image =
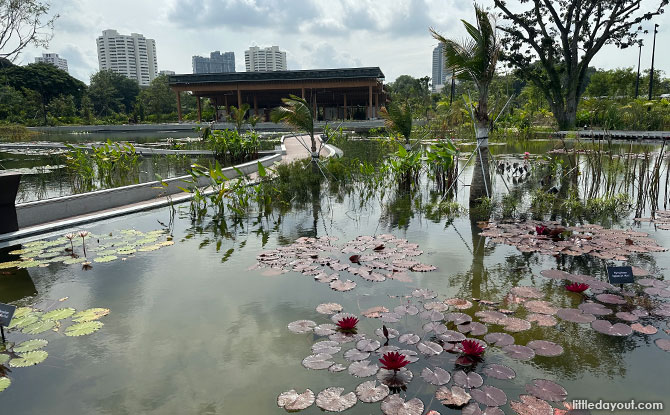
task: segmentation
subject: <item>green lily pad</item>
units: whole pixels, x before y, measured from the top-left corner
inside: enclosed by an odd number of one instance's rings
[[[67,265],[78,264],[82,263],[87,261],[87,258],[83,257],[79,257],[81,258],[71,258],[67,260],[63,261],[63,263]]]
[[[35,311],[33,308],[29,307],[20,307],[15,310],[13,317],[13,319],[16,319],[24,317]]]
[[[110,262],[119,258],[115,255],[107,255],[103,256],[95,257],[94,262],[103,263]]]
[[[45,347],[48,343],[48,341],[43,339],[33,339],[26,341],[13,348],[13,351],[19,353],[24,353],[33,351],[41,349]]]
[[[70,317],[77,311],[73,308],[61,308],[59,309],[53,310],[42,315],[42,319],[47,320],[51,320],[56,321],[64,319]]]
[[[0,354],[0,365],[4,365],[9,361],[10,357],[8,354]]]
[[[137,250],[133,247],[125,247],[117,250],[116,253],[122,255],[131,255],[137,252]]]
[[[10,323],[9,328],[23,328],[33,324],[40,320],[40,313],[34,312],[19,318],[14,317]]]
[[[17,249],[19,250],[14,250],[9,252],[8,254],[11,255],[22,255],[28,252],[31,252],[31,250],[27,249]]]
[[[19,266],[20,265],[22,261],[8,261],[10,262],[6,262],[0,263],[0,269],[6,269]]]
[[[53,258],[59,256],[60,252],[46,252],[39,255],[38,258],[42,259],[46,259]]]
[[[139,251],[144,252],[149,252],[157,250],[161,248],[161,246],[156,244],[152,245],[147,245],[140,248],[139,247]]]
[[[65,331],[65,336],[75,337],[92,334],[100,329],[104,324],[99,321],[89,321],[85,322],[79,323],[69,326]]]
[[[41,350],[37,350],[22,354],[20,358],[17,358],[10,360],[9,365],[12,367],[26,367],[36,365],[44,361],[48,356],[48,352]]]
[[[6,389],[10,386],[11,382],[10,378],[6,377],[0,377],[0,392],[4,391]]]
[[[75,314],[72,319],[75,322],[85,322],[97,320],[104,316],[108,315],[110,312],[110,310],[105,308],[93,308],[81,311]]]
[[[27,268],[32,268],[37,267],[45,263],[45,262],[40,261],[36,260],[27,260],[27,261],[20,262],[22,263],[17,267],[20,268],[24,269]]]
[[[56,326],[56,322],[51,320],[42,320],[26,327],[22,331],[23,333],[28,334],[40,334],[52,329]]]

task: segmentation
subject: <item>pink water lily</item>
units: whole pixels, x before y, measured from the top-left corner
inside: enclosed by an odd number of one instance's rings
[[[571,283],[573,284],[566,285],[565,288],[569,291],[578,293],[582,293],[583,292],[589,288],[589,285],[584,283]]]
[[[385,353],[379,361],[382,365],[382,368],[388,370],[392,370],[396,372],[410,363],[403,354],[394,351]]]
[[[356,326],[359,321],[358,318],[354,317],[346,317],[339,320],[338,320],[336,324],[341,331],[348,332],[352,332],[356,330]]]
[[[480,343],[474,340],[463,340],[461,343],[461,349],[463,354],[468,356],[475,357],[479,357],[483,354],[485,350]]]

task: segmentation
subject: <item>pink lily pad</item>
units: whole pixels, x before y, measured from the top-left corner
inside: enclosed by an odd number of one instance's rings
[[[451,389],[445,386],[441,386],[443,387],[438,388],[435,394],[436,399],[440,400],[441,403],[448,406],[461,407],[468,403],[471,399],[471,395],[462,388],[457,386],[452,387]]]
[[[344,388],[338,387],[330,387],[320,392],[316,398],[316,405],[323,410],[331,412],[342,412],[354,406],[357,401],[357,397],[353,391],[343,395]]]
[[[514,344],[514,337],[506,333],[490,333],[484,336],[484,340],[498,347],[502,347]]]
[[[512,288],[509,292],[517,296],[525,298],[541,298],[545,295],[538,289],[534,287],[528,286],[518,286]]]
[[[519,332],[531,329],[531,323],[525,320],[518,318],[512,317],[508,317],[501,323],[504,325],[503,329],[510,332]]]
[[[373,403],[378,402],[382,400],[388,396],[390,392],[388,386],[382,384],[378,385],[376,380],[371,380],[362,383],[356,387],[355,393],[360,401],[368,403]]]
[[[401,388],[405,386],[412,380],[413,376],[412,372],[405,368],[400,369],[397,373],[392,370],[388,370],[381,368],[377,374],[377,379],[383,384],[391,388]]]
[[[314,370],[320,370],[327,369],[335,363],[329,359],[332,359],[332,355],[323,353],[311,355],[302,360],[302,365],[307,368]]]
[[[449,313],[445,314],[445,319],[452,322],[457,325],[468,323],[472,321],[472,317],[466,314],[458,312],[451,312],[453,313]]]
[[[477,388],[483,385],[483,380],[481,376],[475,372],[467,373],[463,371],[458,371],[453,374],[453,379],[455,384],[465,388]]]
[[[315,327],[314,328],[314,333],[319,336],[329,336],[336,333],[337,331],[337,326],[333,324],[321,324]]]
[[[561,355],[564,351],[563,347],[553,342],[544,340],[534,340],[527,343],[527,346],[534,350],[537,355],[541,356],[552,357]]]
[[[545,327],[550,327],[555,326],[558,322],[554,316],[550,315],[543,314],[531,313],[526,316],[526,320],[530,322],[536,322],[538,326]]]
[[[557,316],[564,320],[576,323],[590,323],[596,320],[595,316],[592,314],[588,314],[583,312],[579,309],[567,308],[558,309]]]
[[[440,344],[429,341],[419,342],[416,346],[419,351],[420,352],[426,355],[431,356],[439,355],[443,351],[443,347]]]
[[[438,335],[437,338],[445,342],[461,342],[461,341],[466,339],[466,336],[461,333],[455,331],[449,330],[448,330],[443,333]]]
[[[455,308],[463,310],[464,309],[468,309],[472,307],[472,303],[469,301],[464,299],[458,298],[449,298],[444,301],[445,304],[455,307]]]
[[[330,288],[336,291],[338,291],[343,292],[352,290],[356,287],[356,283],[350,280],[343,281],[338,279],[339,280],[332,281],[330,284]]]
[[[618,295],[612,294],[600,294],[595,297],[598,301],[605,303],[612,304],[626,304],[626,300],[622,297]]]
[[[622,323],[618,323],[612,324],[606,320],[596,320],[591,323],[591,327],[595,330],[601,333],[613,336],[627,336],[632,334],[632,330],[631,326]]]
[[[334,303],[323,303],[325,304],[321,304],[316,307],[316,311],[321,314],[327,314],[327,315],[342,312],[343,308],[340,304]]]
[[[559,309],[550,303],[546,301],[536,300],[532,300],[524,303],[524,307],[529,311],[533,313],[543,314],[550,315],[555,315]]]
[[[631,324],[631,329],[642,334],[652,335],[657,333],[658,329],[652,325],[646,325],[646,326],[639,323],[633,323],[635,324]]]
[[[427,289],[417,289],[412,292],[412,296],[416,298],[425,299],[427,300],[432,299],[437,297],[437,295],[434,291]]]
[[[375,375],[378,372],[379,368],[377,364],[375,364],[368,360],[361,360],[359,361],[355,361],[349,365],[348,372],[352,375],[356,377],[367,377]]]
[[[613,311],[602,304],[598,303],[590,302],[582,303],[577,307],[585,313],[601,316],[599,315],[607,315],[612,314]]]
[[[361,351],[356,348],[354,348],[346,351],[343,356],[346,360],[351,361],[360,361],[369,358],[370,354],[370,352],[365,352]]]
[[[656,345],[662,350],[667,351],[665,352],[670,352],[670,339],[656,339],[655,342]]]
[[[519,397],[521,401],[511,401],[510,406],[518,415],[553,415],[553,409],[551,405],[545,401],[530,395],[520,395]]]
[[[423,402],[419,398],[414,398],[406,401],[398,395],[391,395],[382,401],[381,406],[382,413],[385,415],[419,415],[423,414],[424,406]]]
[[[446,384],[450,381],[451,377],[450,373],[444,369],[437,367],[433,369],[427,367],[422,370],[421,376],[425,381],[431,384],[439,386]]]
[[[372,352],[378,349],[381,345],[382,344],[378,341],[373,339],[361,339],[363,340],[359,340],[356,344],[357,349],[364,352]]]
[[[417,343],[420,341],[420,337],[418,335],[411,333],[408,333],[401,335],[398,340],[401,343],[412,345]]]
[[[470,393],[473,399],[480,403],[489,407],[495,407],[505,405],[507,402],[507,396],[504,391],[498,388],[489,385],[485,385],[480,388],[471,390]]]
[[[288,324],[288,328],[292,333],[301,334],[305,333],[312,332],[314,327],[316,326],[316,322],[309,320],[298,320]]]
[[[502,348],[502,350],[505,354],[511,358],[524,361],[532,359],[535,355],[534,350],[528,347],[520,345],[509,345]]]
[[[535,379],[532,384],[528,384],[525,388],[527,393],[540,399],[547,401],[559,402],[564,401],[567,397],[567,391],[560,385],[551,381],[543,379]]]
[[[299,394],[294,390],[292,389],[286,392],[282,392],[277,399],[278,406],[288,411],[298,411],[306,409],[312,405],[315,401],[315,395],[310,389],[306,389],[305,392]]]
[[[514,370],[506,366],[497,364],[490,364],[483,369],[483,373],[490,377],[497,379],[504,380],[510,380],[516,377],[516,374]]]

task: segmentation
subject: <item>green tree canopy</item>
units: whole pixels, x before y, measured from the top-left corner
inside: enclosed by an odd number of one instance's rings
[[[96,114],[102,116],[106,116],[115,113],[123,112],[127,113],[131,111],[136,99],[140,92],[139,86],[137,82],[128,78],[121,74],[108,70],[102,70],[92,76],[89,88],[89,95],[93,103]]]
[[[174,92],[170,89],[168,77],[167,75],[160,75],[151,82],[150,86],[141,91],[140,95],[140,99],[150,114],[156,115],[158,121],[160,121],[162,114],[169,114],[177,111],[176,97]]]

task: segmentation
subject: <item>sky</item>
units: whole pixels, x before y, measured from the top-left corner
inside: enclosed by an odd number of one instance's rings
[[[461,38],[466,34],[459,19],[474,20],[472,0],[146,0],[51,0],[51,13],[59,14],[48,50],[68,60],[70,74],[88,83],[91,75],[98,70],[96,39],[106,29],[114,29],[122,34],[139,33],[156,41],[158,70],[171,70],[177,73],[191,73],[191,57],[195,55],[208,56],[211,51],[231,51],[235,53],[237,71],[244,71],[244,51],[251,46],[278,46],[286,52],[289,69],[308,69],[365,66],[380,66],[388,83],[404,73],[416,77],[431,76],[432,50],[437,44],[428,31],[431,26],[446,37]],[[655,66],[670,75],[670,55],[666,52],[670,39],[670,7],[668,12],[643,25],[650,33],[642,36],[645,44],[642,50],[642,70],[650,68],[653,23],[660,23]],[[638,48],[620,50],[612,45],[602,49],[592,62],[592,66],[608,69],[637,66]],[[15,63],[24,64],[34,62],[34,58],[47,50],[30,46]],[[493,0],[479,0],[482,5],[491,7]],[[650,4],[659,0],[643,0],[643,4]]]

